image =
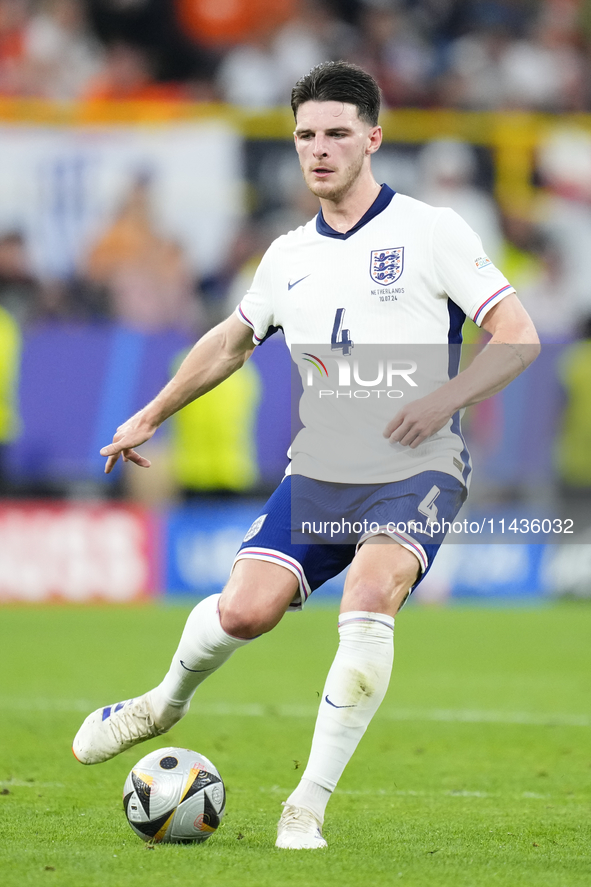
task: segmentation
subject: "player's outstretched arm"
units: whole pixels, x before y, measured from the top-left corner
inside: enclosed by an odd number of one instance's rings
[[[111,444],[102,448],[100,453],[107,458],[105,473],[110,473],[120,457],[125,461],[130,461],[141,467],[150,467],[150,461],[138,453],[134,449],[149,440],[158,428],[169,416],[218,385],[243,365],[254,349],[252,341],[252,330],[232,315],[207,333],[197,342],[184,360],[173,378],[152,401],[118,428]]]
[[[431,394],[417,400],[405,407],[389,422],[384,431],[384,436],[391,441],[415,448],[423,441],[441,429],[458,410],[481,401],[500,391],[532,363],[540,353],[540,343],[532,321],[515,294],[508,296],[490,310],[482,323],[482,327],[491,334],[491,339],[483,350],[472,362],[469,367]]]

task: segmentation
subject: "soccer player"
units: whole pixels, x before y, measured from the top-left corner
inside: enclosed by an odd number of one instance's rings
[[[294,442],[292,468],[247,533],[224,591],[201,601],[190,614],[168,672],[160,685],[140,697],[101,708],[86,719],[74,741],[73,752],[83,764],[101,763],[141,741],[166,732],[183,717],[198,686],[240,647],[277,625],[288,608],[301,606],[313,590],[351,563],[344,585],[339,622],[340,643],[322,695],[309,760],[300,782],[282,808],[276,847],[288,849],[325,848],[322,830],[326,805],[345,767],[385,695],[392,669],[394,616],[429,567],[442,539],[427,532],[434,521],[452,521],[464,500],[471,466],[459,425],[459,411],[502,389],[536,358],[540,346],[533,326],[510,284],[485,256],[479,237],[450,209],[433,208],[376,183],[370,161],[380,146],[379,89],[372,77],[354,65],[330,62],[318,66],[296,84],[292,92],[296,148],[305,182],[321,203],[318,215],[304,226],[277,239],[263,257],[251,288],[233,315],[198,340],[176,374],[154,400],[118,428],[112,443],[101,450],[109,473],[120,457],[146,469],[151,463],[134,449],[149,439],[169,416],[229,377],[276,328],[282,328],[307,389],[306,359],[327,368],[322,355],[298,351],[298,343],[325,343],[337,356],[345,384],[352,347],[383,345],[403,348],[419,343],[443,348],[461,342],[461,328],[466,314],[492,335],[488,346],[460,374],[451,366],[444,382],[416,399],[395,400],[404,392],[386,386],[376,391],[358,447],[326,447],[332,433],[348,440],[347,409],[353,401],[325,378],[317,392],[322,412],[301,409],[304,426]],[[312,534],[292,535],[291,492],[297,480],[299,501],[309,502],[312,513],[353,520],[353,533],[333,544]],[[399,387],[416,388],[409,363]]]

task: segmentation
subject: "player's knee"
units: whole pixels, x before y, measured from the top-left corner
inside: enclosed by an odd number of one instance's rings
[[[228,583],[221,596],[219,606],[221,625],[227,633],[237,638],[250,639],[269,631],[278,624],[297,590],[297,580],[293,574],[281,566],[261,561],[244,559],[237,562]]]
[[[265,608],[260,610],[249,603],[236,600],[230,600],[226,602],[220,601],[220,620],[223,630],[235,638],[252,639],[271,630],[279,621],[283,614],[278,614]]]
[[[389,599],[388,591],[383,587],[381,587],[367,578],[361,577],[358,580],[352,583],[347,590],[347,597],[356,610],[360,610],[368,612],[384,612]]]
[[[384,613],[395,613],[403,604],[411,590],[411,584],[405,574],[399,577],[393,577],[392,582],[387,585],[381,584],[370,577],[359,577],[357,581],[353,582],[346,591],[347,609],[369,612]]]

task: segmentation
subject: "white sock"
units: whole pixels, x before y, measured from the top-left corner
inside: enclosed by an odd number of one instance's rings
[[[394,618],[387,615],[368,612],[357,611],[341,614],[339,621],[340,644],[326,681],[317,719],[309,760],[300,784],[288,799],[288,803],[308,808],[322,823],[327,802],[341,775],[384,697],[389,683],[393,660],[393,638]]]
[[[247,644],[249,640],[232,637],[222,628],[218,610],[219,594],[203,599],[190,613],[169,670],[161,684],[151,691],[150,696],[157,724],[162,727],[175,723],[187,712],[191,698],[199,685],[216,670],[225,663],[235,650]]]
[[[323,823],[325,810],[328,802],[331,796],[331,791],[304,777],[302,777],[299,784],[289,797],[286,803],[299,807],[303,807],[314,814],[321,824]]]

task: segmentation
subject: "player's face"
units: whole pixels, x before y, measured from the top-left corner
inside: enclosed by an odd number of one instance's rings
[[[338,202],[347,194],[365,169],[369,169],[369,158],[377,149],[381,141],[381,127],[374,127],[359,118],[356,106],[352,104],[332,101],[322,102],[310,101],[301,105],[297,113],[296,129],[294,135],[296,148],[306,184],[314,194],[320,198]]]

